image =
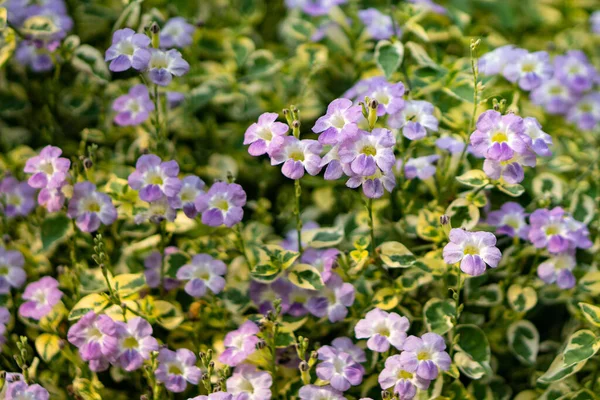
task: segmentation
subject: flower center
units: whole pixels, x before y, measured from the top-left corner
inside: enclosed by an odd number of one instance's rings
[[[48,162],[44,163],[42,163],[39,168],[39,170],[47,174],[48,175],[52,175],[54,171],[54,168],[52,164]]]
[[[563,88],[559,86],[554,86],[549,89],[549,94],[554,95],[558,95],[563,93]]]
[[[195,278],[207,281],[210,277],[210,274],[206,271],[200,270],[195,272]]]
[[[159,186],[163,184],[163,180],[161,176],[157,173],[150,173],[147,179],[148,184],[156,185],[160,185]]]
[[[85,210],[88,212],[95,212],[95,213],[99,212],[101,208],[99,204],[98,203],[94,201],[91,201],[86,205]]]
[[[6,201],[7,205],[20,206],[22,203],[22,198],[19,196],[15,194],[10,194],[6,196]]]
[[[300,151],[294,151],[289,154],[289,158],[295,161],[304,161],[304,153]]]
[[[413,374],[407,371],[403,370],[402,370],[398,372],[397,378],[400,379],[410,380],[413,378]]]
[[[430,358],[430,354],[428,352],[424,351],[417,353],[417,359],[421,361],[425,360],[429,360]]]
[[[125,55],[132,56],[135,50],[135,48],[132,43],[128,41],[121,42],[120,49],[121,53]]]
[[[257,133],[259,137],[266,141],[270,141],[272,139],[273,135],[272,131],[269,129],[265,127],[263,127],[259,129]]]
[[[223,211],[228,211],[229,207],[229,205],[228,201],[224,199],[219,199],[221,200],[217,200],[214,204],[215,208],[217,208]]]
[[[503,142],[507,142],[508,140],[508,136],[503,132],[497,132],[491,137],[492,142],[502,143]]]
[[[385,326],[383,326],[376,329],[376,333],[377,333],[382,336],[388,337],[390,334],[390,329]]]
[[[102,337],[102,333],[95,327],[90,327],[87,333],[89,339],[97,340],[101,338]]]
[[[578,65],[574,65],[570,67],[568,71],[570,75],[571,74],[574,75],[579,74],[580,70],[579,66]]]
[[[520,224],[520,221],[515,217],[507,217],[505,220],[505,224],[515,229],[519,228]]]
[[[7,275],[9,271],[9,268],[8,267],[3,265],[4,266],[0,266],[0,275],[3,276]]]
[[[250,381],[246,379],[245,379],[241,382],[240,382],[238,387],[241,392],[252,394],[254,393],[254,387]]]
[[[545,231],[547,236],[549,236],[556,235],[560,233],[560,228],[556,225],[551,225],[547,227]]]
[[[388,104],[390,100],[390,96],[387,93],[383,92],[377,92],[374,96],[374,97],[378,102],[378,103],[386,105]]]
[[[333,115],[330,121],[330,124],[334,127],[340,129],[341,129],[345,126],[345,122],[346,123],[344,118],[341,114],[337,113],[334,115]]]
[[[529,73],[534,71],[535,69],[535,65],[531,63],[526,63],[522,65],[522,72]]]
[[[479,253],[479,248],[473,245],[466,245],[463,251],[464,255],[478,255]]]
[[[580,107],[581,112],[588,113],[590,113],[592,110],[592,105],[588,103],[583,103],[585,104],[581,104]]]
[[[369,156],[375,156],[377,153],[377,151],[375,147],[371,145],[367,145],[362,148],[361,153],[366,155]]]
[[[336,358],[333,363],[336,373],[342,373],[344,369],[345,365],[345,364],[341,359],[337,358]]]
[[[132,336],[128,337],[123,341],[123,347],[127,349],[134,349],[138,347],[138,342],[136,338]]]
[[[181,194],[181,200],[183,203],[187,203],[192,202],[195,200],[195,192],[193,189],[189,188],[185,189],[182,189]]]
[[[170,374],[177,375],[182,375],[182,371],[180,367],[179,366],[175,364],[171,364],[168,369],[168,373]]]
[[[151,65],[152,69],[166,69],[168,66],[168,62],[167,57],[160,53],[152,57]]]

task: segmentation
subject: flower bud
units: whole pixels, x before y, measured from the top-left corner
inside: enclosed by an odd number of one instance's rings
[[[92,160],[89,158],[85,158],[83,161],[83,165],[86,170],[92,168],[93,164]]]
[[[309,370],[309,366],[307,362],[305,361],[301,361],[299,365],[299,369],[301,372],[305,372]]]

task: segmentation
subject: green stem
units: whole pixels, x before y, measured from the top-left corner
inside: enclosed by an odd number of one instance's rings
[[[478,68],[477,47],[475,44],[471,44],[470,50],[471,66],[473,74],[474,91],[473,96],[473,109],[468,131],[467,134],[470,134],[473,130],[475,122],[476,115],[478,102],[477,103],[478,97]]]
[[[164,252],[166,245],[166,221],[160,222],[160,235],[159,250],[161,259],[160,272],[159,270],[160,278],[160,287],[159,285],[161,297],[164,297],[165,292],[164,289],[164,267]]]
[[[298,245],[298,250],[301,255],[303,251],[302,242],[302,237],[301,233],[302,229],[302,222],[300,214],[300,204],[301,190],[302,192],[300,180],[298,179],[294,181],[295,187],[295,208],[294,212],[296,219],[296,225]]]
[[[252,266],[249,257],[247,256],[245,242],[243,235],[242,228],[242,223],[240,222],[241,223],[237,224],[235,229],[234,230],[236,234],[238,242],[238,251],[241,253],[245,260],[247,264],[249,269],[252,269]]]
[[[276,342],[277,337],[279,328],[277,323],[275,323],[273,329],[272,341],[271,346],[271,367],[273,383],[273,392],[275,397],[279,395],[278,391],[277,366]]]
[[[371,240],[370,246],[371,252],[371,257],[374,261],[376,257],[375,244],[375,238],[374,227],[373,212],[372,207],[373,199],[369,198],[367,202],[367,207],[369,219],[370,236]]]

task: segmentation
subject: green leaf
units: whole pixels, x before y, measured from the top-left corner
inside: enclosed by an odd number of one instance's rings
[[[403,60],[404,54],[404,48],[401,42],[397,41],[393,43],[387,40],[382,40],[377,43],[375,50],[375,59],[378,66],[383,72],[388,79],[390,79],[391,75],[399,68]]]
[[[454,362],[463,374],[467,376],[472,379],[480,379],[486,374],[486,370],[482,364],[473,360],[467,353],[461,351],[457,351],[454,356]]]
[[[146,282],[145,275],[142,273],[137,273],[133,274],[123,274],[116,276],[112,279],[111,285],[113,289],[121,298],[125,298],[134,294],[138,292],[147,287]]]
[[[259,282],[265,283],[269,283],[277,279],[277,278],[281,272],[281,268],[274,265],[270,263],[266,263],[262,264],[256,264],[251,272],[251,278]]]
[[[172,330],[178,327],[184,319],[184,317],[179,307],[177,307],[170,302],[166,301],[159,300],[155,300],[152,305],[153,307],[153,311],[150,317],[158,322],[158,324],[168,330]]]
[[[490,182],[487,176],[484,171],[480,170],[471,170],[466,173],[457,177],[456,178],[458,182],[464,185],[471,187],[478,188],[482,187],[486,185]]]
[[[496,185],[497,189],[508,195],[512,197],[518,197],[525,192],[525,188],[522,185],[518,184],[510,184],[502,182]]]
[[[417,64],[423,67],[428,67],[440,71],[441,67],[431,59],[423,47],[415,42],[410,41],[405,44],[407,49]]]
[[[236,39],[231,43],[231,48],[238,66],[242,66],[246,61],[251,53],[255,50],[255,44],[250,38],[246,37],[240,37]]]
[[[388,287],[379,289],[373,296],[373,303],[376,307],[381,309],[387,311],[394,309],[398,305],[399,301],[399,297],[397,293],[394,289]]]
[[[268,50],[260,49],[251,54],[248,60],[248,72],[247,76],[256,79],[266,77],[271,75],[277,71],[282,65],[281,61],[277,61],[272,53]]]
[[[469,301],[478,306],[485,307],[492,307],[501,304],[503,300],[503,292],[498,284],[491,284],[489,285],[481,286],[472,291],[469,291],[468,295]]]
[[[7,9],[3,7],[0,7],[0,32],[5,30],[7,26]]]
[[[276,348],[286,348],[293,345],[294,344],[296,340],[295,336],[293,332],[283,332],[279,331],[276,337],[276,341],[275,342]]]
[[[540,340],[538,331],[532,323],[526,320],[521,320],[510,325],[507,331],[508,342],[511,350],[518,360],[522,363],[530,366],[535,364],[539,348],[539,340]]]
[[[99,81],[104,82],[108,81],[110,77],[109,71],[102,54],[98,49],[84,43],[75,50],[72,60],[72,64],[74,68],[97,78]]]
[[[545,384],[556,382],[562,380],[575,373],[582,369],[587,361],[584,361],[567,366],[564,361],[564,357],[563,353],[559,353],[552,363],[549,368],[542,376],[537,379],[538,383]]]
[[[377,248],[383,263],[389,268],[407,268],[412,266],[417,260],[413,253],[408,250],[409,249],[400,242],[392,241],[382,243],[382,244]]]
[[[477,325],[460,325],[456,327],[456,335],[458,335],[458,339],[456,346],[459,350],[464,352],[470,356],[474,360],[480,363],[489,363],[490,359],[490,347],[485,333]]]
[[[583,329],[585,330],[580,330],[571,335],[563,352],[565,365],[568,366],[584,361],[593,356],[594,356],[600,347],[600,341],[591,330]]]
[[[476,226],[480,218],[480,213],[479,209],[465,198],[457,198],[449,205],[445,213],[445,214],[451,218],[452,227],[470,230]]]
[[[307,247],[318,248],[325,248],[334,247],[339,244],[343,240],[344,234],[343,227],[339,226],[340,227],[320,228],[306,230],[302,232],[302,241],[306,243]]]
[[[80,318],[86,314],[91,311],[98,313],[105,309],[110,303],[106,295],[97,293],[92,294],[88,295],[79,300],[71,310],[68,317],[69,320],[76,320]]]
[[[529,287],[523,287],[517,284],[512,284],[509,288],[507,292],[507,298],[510,305],[515,311],[520,312],[526,312],[534,307],[537,303],[537,293],[533,288]]]
[[[590,294],[595,296],[600,294],[600,271],[590,271],[585,274],[578,282],[578,288],[582,291]]]
[[[59,336],[52,334],[47,333],[43,333],[37,337],[35,341],[35,346],[36,350],[42,359],[47,363],[51,361],[61,350],[61,340]]]
[[[289,269],[288,273],[288,277],[291,283],[299,287],[304,289],[315,290],[319,290],[324,287],[324,283],[320,274],[318,270],[314,267],[310,265],[306,264],[296,264]]]
[[[7,28],[0,31],[0,67],[2,67],[10,58],[13,54],[16,48],[16,35],[13,29]]]
[[[165,258],[164,272],[165,276],[171,277],[172,278],[176,278],[177,272],[183,265],[187,264],[190,260],[187,254],[182,252],[178,251],[173,253],[168,254]]]
[[[67,237],[67,233],[69,232],[71,220],[65,215],[61,213],[52,216],[46,217],[42,223],[41,228],[41,238],[44,250],[47,250],[56,243],[64,241]]]
[[[580,302],[578,305],[582,312],[585,318],[592,324],[597,327],[600,327],[600,307],[584,302]]]
[[[432,298],[423,306],[423,315],[428,331],[443,335],[452,329],[454,320],[456,316],[456,310],[454,301],[447,299]]]

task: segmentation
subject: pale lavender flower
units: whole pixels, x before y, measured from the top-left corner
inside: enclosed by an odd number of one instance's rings
[[[443,15],[447,13],[447,12],[446,8],[436,3],[432,0],[408,0],[409,3],[414,3],[417,7],[427,9],[437,14]]]
[[[394,174],[390,172],[384,174],[379,169],[373,175],[369,176],[352,175],[346,183],[346,186],[352,188],[356,188],[362,185],[363,194],[369,198],[378,198],[382,197],[384,193],[384,189],[391,193],[396,183]]]
[[[460,263],[460,267],[463,272],[469,275],[474,276],[482,275],[486,269],[486,264],[492,268],[496,268],[501,258],[501,252],[496,246],[496,238],[491,232],[469,232],[462,229],[455,228],[450,231],[449,238],[449,243],[443,248],[443,258],[446,263],[451,264]]]
[[[350,338],[346,337],[338,337],[331,342],[331,346],[341,352],[344,352],[350,355],[355,362],[362,368],[360,364],[366,362],[367,360],[365,351],[360,347],[354,344]]]
[[[366,94],[369,98],[377,100],[378,104],[377,111],[377,115],[381,117],[386,114],[392,115],[400,111],[404,106],[405,102],[403,98],[405,88],[402,82],[400,82],[393,84],[388,82],[384,79],[379,80],[372,80],[370,85],[366,92]]]
[[[19,308],[19,313],[21,316],[34,319],[39,320],[48,314],[61,299],[63,294],[58,288],[59,284],[57,280],[49,276],[45,276],[39,280],[30,284],[26,287],[22,297],[22,299],[26,300]]]
[[[270,155],[272,152],[283,144],[285,136],[289,129],[288,125],[281,122],[277,122],[278,113],[262,113],[259,117],[257,122],[249,126],[244,135],[244,145],[249,145],[248,152],[253,156],[259,156],[266,153]]]
[[[580,50],[570,50],[564,55],[559,55],[554,58],[555,77],[573,91],[579,93],[587,91],[591,89],[598,78],[598,73],[585,54]]]
[[[188,382],[194,385],[197,385],[202,376],[202,372],[196,365],[196,357],[193,352],[187,349],[183,348],[174,351],[164,348],[159,351],[158,359],[159,365],[155,373],[157,380],[163,383],[168,391],[176,393],[183,392],[186,388]]]
[[[328,106],[326,115],[320,117],[313,126],[312,131],[319,134],[319,142],[325,144],[330,144],[334,145],[347,138],[352,138],[357,134],[358,128],[357,122],[362,118],[362,110],[360,106],[353,106],[351,100],[343,98],[339,98],[331,102]]]
[[[39,204],[47,209],[47,211],[52,213],[59,211],[63,207],[65,200],[64,194],[60,188],[56,189],[43,188],[39,193],[37,199]]]
[[[317,292],[312,290],[302,289],[292,284],[288,293],[288,305],[286,313],[295,317],[305,316],[308,312],[306,305],[310,299],[317,295]]]
[[[333,248],[322,250],[307,248],[303,253],[300,260],[303,263],[308,264],[316,268],[319,272],[324,282],[328,281],[332,274],[340,252],[338,249]]]
[[[486,159],[484,162],[483,169],[487,176],[493,179],[503,179],[508,183],[513,184],[521,182],[524,178],[524,174],[523,165],[533,167],[536,165],[536,156],[531,150],[527,149],[524,153],[514,153],[513,158],[503,161],[499,161],[490,159]]]
[[[305,13],[309,15],[314,17],[318,16],[322,16],[328,14],[331,8],[335,6],[345,4],[349,0],[285,0],[285,3],[288,8],[300,8]]]
[[[163,48],[174,48],[172,47],[183,48],[192,44],[192,36],[195,30],[195,27],[187,22],[183,17],[174,17],[167,21],[160,31],[160,47]]]
[[[152,327],[147,321],[140,317],[135,317],[125,322],[116,322],[116,334],[118,338],[118,350],[117,361],[123,369],[130,372],[138,369],[143,366],[144,360],[150,359],[150,353],[159,349],[158,342],[152,335],[153,331]]]
[[[150,202],[147,209],[135,215],[134,222],[139,225],[144,222],[149,221],[153,223],[160,223],[163,221],[174,221],[178,212],[170,205],[167,196],[162,196],[157,200]]]
[[[576,102],[577,98],[575,94],[564,84],[554,77],[551,79],[543,83],[532,91],[530,94],[530,99],[534,104],[542,106],[549,114],[566,114],[570,107]]]
[[[533,243],[536,248],[547,248],[550,253],[562,253],[570,249],[591,247],[592,243],[589,238],[589,231],[585,225],[569,216],[561,207],[556,207],[552,210],[544,209],[539,209],[533,212],[530,216],[530,225],[529,240]]]
[[[39,73],[50,71],[54,68],[54,64],[51,53],[55,52],[44,45],[40,46],[36,45],[33,41],[27,40],[23,40],[19,44],[15,53],[15,58],[20,65],[27,66],[33,71]]]
[[[531,117],[527,117],[522,121],[524,121],[525,135],[529,138],[527,141],[530,147],[537,155],[544,156],[550,156],[553,154],[549,148],[553,144],[552,137],[548,134],[542,130],[542,126],[537,120],[536,118]]]
[[[475,155],[489,159],[499,161],[506,161],[512,158],[515,153],[524,153],[528,149],[524,123],[522,118],[514,114],[503,115],[494,110],[488,110],[480,115],[477,122],[475,131],[471,134],[470,139]]]
[[[191,400],[235,400],[232,394],[225,392],[214,392],[207,395],[201,395],[188,399]]]
[[[600,34],[600,10],[593,12],[590,17],[590,23],[592,32],[596,34]]]
[[[436,172],[436,168],[433,163],[439,159],[439,155],[430,155],[428,156],[418,157],[409,159],[404,167],[405,175],[406,179],[411,179],[418,178],[424,180],[431,178]]]
[[[481,74],[489,76],[503,73],[505,66],[513,61],[513,54],[516,49],[514,45],[505,45],[487,53],[480,57],[478,61],[478,67]]]
[[[318,378],[325,381],[329,381],[331,386],[335,389],[341,391],[346,391],[352,386],[360,385],[365,371],[349,354],[330,346],[322,346],[318,351],[318,359],[323,361],[316,366],[316,373]]]
[[[149,118],[150,114],[155,108],[153,101],[151,100],[146,85],[140,84],[132,87],[127,94],[119,97],[114,101],[112,107],[117,113],[114,120],[117,125],[124,126],[132,126],[141,124]]]
[[[391,345],[400,351],[407,336],[407,332],[410,326],[409,320],[405,317],[393,312],[389,313],[378,308],[375,308],[367,313],[364,318],[358,321],[354,330],[357,339],[368,339],[367,346],[370,350],[382,353],[388,351]]]
[[[164,196],[168,197],[172,197],[177,195],[181,189],[182,183],[177,177],[179,173],[179,167],[176,161],[173,160],[164,162],[157,156],[153,154],[147,154],[141,156],[136,163],[136,170],[129,175],[128,182],[132,189],[139,191],[140,199],[147,202],[152,202],[160,199]]]
[[[348,164],[350,172],[348,175],[373,176],[379,169],[384,173],[390,172],[395,162],[395,158],[393,150],[396,142],[390,130],[382,128],[376,128],[371,132],[359,130],[354,139],[347,139],[342,142],[338,150],[339,157],[342,164]]]
[[[189,175],[182,179],[182,185],[178,194],[173,197],[169,197],[168,200],[171,207],[175,209],[183,209],[184,214],[189,218],[194,219],[198,213],[195,204],[196,198],[204,192],[205,183],[198,177],[194,175]]]
[[[342,95],[342,97],[351,99],[355,101],[363,101],[365,96],[369,94],[370,89],[374,86],[382,85],[387,83],[386,77],[382,76],[376,76],[360,80],[356,83]]]
[[[394,30],[394,24],[392,18],[388,15],[381,12],[375,8],[370,8],[358,11],[358,16],[359,18],[365,26],[367,31],[372,38],[376,40],[381,40],[388,39],[394,35],[401,36],[401,31],[398,27],[395,33]]]
[[[63,186],[68,176],[68,172],[70,165],[70,160],[66,158],[60,157],[62,151],[60,148],[48,145],[41,150],[40,154],[27,160],[24,171],[29,174],[34,174],[28,179],[28,184],[34,188],[40,188],[57,189]]]
[[[556,283],[559,288],[564,289],[570,289],[574,287],[576,283],[576,280],[572,272],[576,265],[576,260],[572,252],[566,252],[553,256],[539,265],[537,269],[537,274],[540,279],[549,284]]]
[[[240,364],[249,356],[256,351],[256,344],[261,340],[256,336],[260,331],[258,327],[253,321],[247,321],[236,330],[227,333],[224,340],[225,351],[219,356],[219,361],[230,366],[236,366]]]
[[[161,286],[161,268],[163,268],[163,263],[166,263],[166,259],[168,255],[177,252],[178,248],[174,246],[170,246],[164,249],[164,261],[160,252],[156,251],[149,254],[144,260],[145,273],[146,284],[151,288],[156,288]],[[177,288],[181,283],[176,279],[165,276],[163,276],[163,285],[166,291]]]
[[[23,380],[18,380],[7,385],[6,396],[6,400],[49,400],[49,394],[47,390],[38,384],[29,385]]]
[[[207,192],[199,195],[195,201],[196,209],[202,213],[202,222],[206,225],[214,227],[224,225],[231,227],[235,225],[241,221],[244,213],[242,208],[246,203],[246,193],[240,185],[235,183],[215,182]]]
[[[108,225],[112,224],[117,219],[117,211],[108,195],[97,191],[96,186],[90,182],[86,181],[75,184],[73,188],[73,195],[69,203],[67,214],[70,218],[76,219],[76,225],[84,232],[93,232],[97,230],[101,224]]]
[[[6,294],[10,292],[10,288],[20,288],[25,283],[27,275],[23,268],[25,260],[22,253],[17,250],[7,250],[2,246],[0,244],[0,294]]]
[[[293,285],[283,278],[280,278],[275,281],[267,284],[251,280],[249,287],[249,296],[253,303],[257,306],[259,313],[264,314],[273,309],[273,302],[277,299],[281,299],[281,311],[284,315],[289,309],[289,295],[293,290]]]
[[[306,307],[310,313],[320,318],[327,316],[330,322],[338,322],[344,320],[348,312],[347,307],[350,307],[354,303],[355,291],[352,284],[343,282],[340,276],[334,273],[329,279],[324,288],[307,302]]]
[[[154,83],[160,86],[167,86],[172,80],[174,76],[181,76],[187,73],[190,67],[188,62],[183,59],[181,53],[178,51],[173,49],[166,51],[152,48],[154,49],[150,49],[151,53],[150,59],[148,63],[148,78]]]
[[[415,371],[417,376],[425,380],[434,380],[438,377],[439,371],[447,371],[450,367],[452,361],[448,353],[445,351],[446,345],[443,338],[437,333],[429,332],[422,335],[420,338],[412,335],[405,340],[403,347],[403,351],[400,355],[400,361],[407,369]]]
[[[9,219],[18,216],[27,216],[35,207],[35,189],[30,186],[27,182],[20,182],[15,178],[11,176],[8,176],[1,181],[0,182],[0,212],[3,212]]]
[[[226,381],[227,392],[233,395],[232,400],[270,400],[272,395],[271,393],[272,379],[271,375],[267,372],[258,370],[254,365],[248,364],[236,366],[233,375]]]
[[[168,91],[166,92],[167,104],[169,109],[173,109],[181,105],[185,100],[185,94],[180,92],[172,91]]]
[[[113,361],[119,356],[119,347],[116,324],[108,315],[98,315],[93,311],[89,311],[69,329],[67,337],[69,342],[78,348],[81,358],[86,361],[97,360],[96,366],[101,367],[107,366],[108,361]]]
[[[320,165],[321,161],[320,154],[322,150],[322,146],[318,141],[307,139],[300,140],[293,136],[286,136],[282,144],[271,152],[271,165],[276,165],[283,164],[282,169],[283,175],[294,180],[301,179],[304,175],[305,171],[314,176],[319,173],[321,169]]]
[[[442,150],[447,150],[453,155],[457,154],[461,154],[465,147],[465,143],[461,140],[455,137],[451,136],[443,136],[437,139],[435,143],[438,148]]]
[[[567,113],[567,120],[576,124],[581,130],[592,130],[596,128],[600,122],[600,92],[591,92],[586,95],[577,102]]]
[[[388,120],[388,125],[392,128],[402,129],[403,136],[411,140],[416,140],[424,138],[427,134],[427,130],[437,132],[439,123],[437,119],[434,115],[434,107],[430,102],[415,100],[407,100],[401,111],[390,116]]]
[[[189,295],[197,298],[205,296],[208,288],[215,294],[219,293],[224,289],[226,282],[223,277],[227,270],[226,264],[222,261],[214,258],[207,254],[197,254],[192,259],[191,263],[182,266],[177,272],[177,278],[182,281],[186,281],[185,290]]]
[[[343,395],[343,393],[335,389],[328,385],[326,386],[307,385],[302,387],[301,387],[298,393],[300,400],[347,400]]]
[[[418,389],[425,390],[429,387],[430,381],[422,378],[416,373],[416,367],[407,364],[402,361],[400,355],[394,355],[386,359],[385,363],[385,367],[378,377],[378,381],[382,389],[388,389],[392,388],[393,392],[398,394],[400,400],[409,400],[415,397]]]
[[[2,351],[3,346],[6,342],[7,338],[6,337],[7,326],[10,320],[11,314],[9,310],[5,307],[0,307],[0,351]]]
[[[507,80],[514,82],[518,82],[520,88],[527,91],[534,89],[539,86],[545,81],[551,78],[553,74],[553,67],[548,53],[544,51],[530,53],[526,50],[522,49],[516,49],[510,54],[511,59],[504,69],[503,74]]]
[[[490,212],[487,219],[487,223],[497,228],[496,231],[497,234],[504,234],[513,237],[517,236],[523,239],[528,239],[529,227],[525,220],[528,214],[526,213],[524,208],[519,204],[515,202],[507,202],[502,205],[500,209],[496,211]]]
[[[324,180],[335,180],[340,178],[344,173],[341,161],[339,155],[339,144],[335,144],[337,145],[332,146],[328,152],[322,157],[320,162],[319,167],[323,168],[323,167],[327,166],[324,175]]]
[[[119,72],[127,70],[132,67],[139,71],[146,69],[151,57],[149,46],[151,42],[150,38],[146,34],[137,33],[133,30],[129,28],[124,28],[114,32],[111,45],[107,50],[105,56],[105,61],[110,61],[109,69],[114,72]]]

